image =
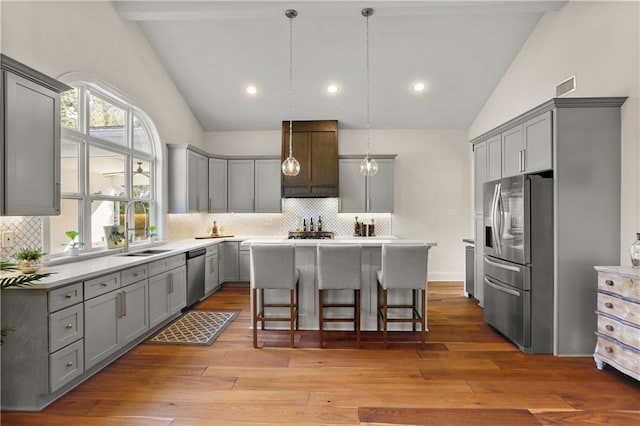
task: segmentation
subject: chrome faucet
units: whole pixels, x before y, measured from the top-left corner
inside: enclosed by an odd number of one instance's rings
[[[134,219],[134,225],[131,229],[128,224],[129,220],[129,210],[131,206],[137,203],[141,204],[143,208],[145,213],[145,217],[144,228],[145,236],[148,237],[148,218],[149,212],[145,204],[146,203],[150,204],[153,202],[150,200],[144,202],[140,200],[132,200],[127,203],[124,210],[124,230],[125,234],[124,239],[124,252],[128,252],[130,239],[129,238],[129,230],[135,230],[135,216]]]

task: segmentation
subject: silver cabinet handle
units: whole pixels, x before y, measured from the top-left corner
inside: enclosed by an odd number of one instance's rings
[[[122,300],[121,302],[122,297],[122,293],[118,293],[116,296],[116,302],[117,306],[118,318],[121,318],[122,316]]]
[[[169,273],[168,275],[169,279],[169,293],[173,293],[174,289],[174,278],[173,273]]]
[[[606,325],[605,328],[607,331],[612,332],[614,329],[614,327],[610,325]]]
[[[100,282],[100,287],[102,288],[107,287],[108,284],[103,282],[101,284]]]
[[[71,361],[67,362],[66,365],[67,367],[71,367],[73,366],[73,362]]]
[[[71,324],[67,324],[65,328],[68,329],[70,329],[74,326]]]
[[[613,286],[614,284],[615,283],[611,280],[606,280],[605,283],[607,286]]]
[[[527,168],[526,161],[526,150],[522,150],[522,171],[525,172]]]
[[[613,308],[613,304],[610,302],[606,302],[604,305],[605,307],[610,309]]]
[[[69,299],[73,297],[73,293],[67,293],[64,297],[67,299]]]
[[[123,317],[127,315],[127,304],[126,300],[127,294],[126,292],[122,292],[123,297],[122,298],[122,315]]]

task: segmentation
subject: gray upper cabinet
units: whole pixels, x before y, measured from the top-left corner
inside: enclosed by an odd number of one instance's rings
[[[203,154],[195,151],[194,148],[183,145],[168,145],[169,183],[169,213],[206,213],[209,209],[208,203],[209,195],[208,183],[209,179],[209,165],[208,158]]]
[[[258,158],[252,159],[245,158],[241,159],[228,159],[228,211],[238,213],[277,213],[281,212],[281,175],[281,163],[279,158]]]
[[[254,159],[232,159],[228,161],[228,212],[241,213],[253,212],[255,204],[254,193]]]
[[[505,177],[514,176],[523,173],[522,160],[522,152],[524,148],[522,124],[521,124],[503,132],[501,136],[502,140],[502,176]]]
[[[487,149],[487,171],[486,180],[487,182],[499,179],[502,177],[502,150],[501,139],[500,134],[491,138],[486,141]]]
[[[227,160],[218,158],[209,158],[209,212],[214,213],[227,212]]]
[[[393,182],[394,158],[376,158],[379,168],[376,176],[365,177],[360,174],[359,167],[362,158],[339,158],[339,174],[340,182],[339,186],[340,208],[340,213],[388,213],[393,212]]]
[[[548,111],[502,133],[502,176],[507,177],[521,174],[530,173],[552,169],[552,112]]]
[[[59,93],[72,88],[1,54],[2,82],[3,88],[0,130],[0,214],[11,216],[48,216],[60,214],[60,98]]]
[[[255,212],[260,213],[279,213],[282,211],[281,206],[281,163],[280,159],[255,159],[255,183],[254,187],[255,197]]]
[[[487,180],[487,141],[477,142],[473,147],[474,151],[474,173],[475,191],[474,196],[475,214],[482,214],[483,210],[483,185]]]

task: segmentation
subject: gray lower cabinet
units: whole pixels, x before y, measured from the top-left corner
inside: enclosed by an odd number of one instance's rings
[[[225,253],[224,257],[225,271],[225,282],[235,282],[239,281],[239,243],[234,241],[228,241],[223,243]]]
[[[205,295],[209,295],[214,291],[219,288],[218,245],[208,246],[205,259]]]
[[[220,286],[227,281],[226,276],[226,255],[225,242],[218,245],[217,253],[218,259],[218,281]]]
[[[60,93],[70,89],[70,87],[2,54],[0,58],[2,80],[0,84],[4,88],[0,93],[0,157],[0,215],[15,216],[51,216],[60,214],[60,151]],[[23,167],[28,161],[29,167]]]
[[[394,162],[393,156],[386,158],[375,156],[379,169],[375,176],[363,177],[358,170],[362,158],[339,158],[339,169],[340,183],[339,187],[340,207],[340,213],[388,213],[393,212]]]
[[[149,317],[150,327],[153,328],[172,316],[180,312],[182,308],[186,306],[186,266],[180,266],[180,267],[165,271],[149,278]]]
[[[482,215],[475,215],[475,236],[474,240],[475,244],[474,269],[474,296],[479,302],[479,306],[484,306],[484,247],[485,239],[484,220]]]
[[[239,251],[239,281],[244,282],[250,282],[250,251],[248,247],[246,248],[241,247]]]
[[[147,305],[148,279],[138,282],[89,300],[84,302],[85,332],[85,367],[89,369],[108,357],[148,330],[149,326],[147,311]]]
[[[31,288],[3,290],[0,299],[1,325],[14,329],[5,337],[2,347],[1,368],[1,394],[2,410],[16,410],[37,411],[43,408],[149,335],[153,328],[157,328],[179,315],[186,302],[186,278],[185,255],[181,254],[49,290]]]

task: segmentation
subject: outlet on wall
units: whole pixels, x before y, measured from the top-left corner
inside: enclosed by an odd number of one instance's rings
[[[6,232],[2,232],[2,247],[6,248],[15,246],[14,245],[14,233],[10,231],[4,231]]]

